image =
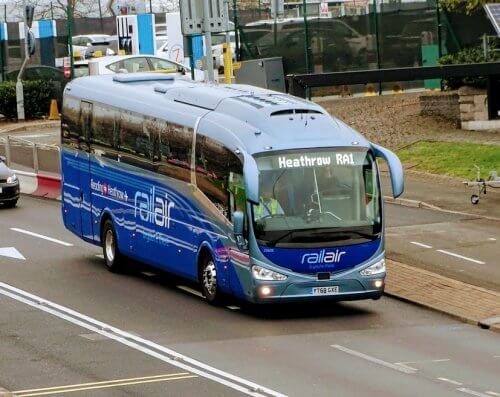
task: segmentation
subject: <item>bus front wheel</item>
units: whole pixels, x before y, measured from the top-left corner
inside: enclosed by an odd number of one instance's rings
[[[220,305],[223,301],[222,293],[218,285],[217,272],[216,265],[210,255],[206,255],[203,260],[200,269],[200,281],[203,294],[209,303],[215,305]]]
[[[105,261],[106,266],[109,271],[114,272],[119,272],[123,270],[123,258],[120,253],[118,247],[117,243],[116,234],[114,230],[113,224],[110,220],[106,220],[103,226],[101,242],[102,242],[103,254]]]

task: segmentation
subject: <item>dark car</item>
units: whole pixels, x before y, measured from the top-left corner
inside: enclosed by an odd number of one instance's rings
[[[5,158],[2,156],[0,156],[0,202],[3,206],[11,208],[16,206],[20,193],[20,186],[18,178],[12,170],[8,168],[5,162]]]
[[[23,74],[23,80],[29,80],[27,81],[36,80],[51,81],[55,89],[57,98],[58,104],[62,104],[62,96],[65,86],[70,80],[64,76],[64,72],[60,69],[55,67],[42,65],[28,65],[25,70]],[[19,70],[15,70],[10,72],[6,74],[6,80],[16,81]]]

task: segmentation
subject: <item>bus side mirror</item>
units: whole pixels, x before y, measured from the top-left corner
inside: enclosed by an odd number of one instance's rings
[[[244,174],[245,188],[247,200],[254,204],[259,205],[259,171],[256,163],[254,158],[250,155],[248,153],[244,153]]]
[[[390,173],[393,196],[395,198],[399,197],[404,191],[404,178],[403,167],[401,162],[395,153],[381,146],[372,143],[371,145],[374,151],[376,157],[383,158],[387,162]]]
[[[237,244],[239,249],[246,250],[247,248],[247,244],[245,240],[243,235],[244,227],[244,213],[241,211],[235,211],[233,214],[233,230],[236,241]]]

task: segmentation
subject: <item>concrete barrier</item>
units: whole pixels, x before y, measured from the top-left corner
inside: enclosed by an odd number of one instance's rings
[[[61,200],[61,178],[58,176],[43,175],[19,170],[13,170],[19,177],[21,193],[24,194],[52,199]]]

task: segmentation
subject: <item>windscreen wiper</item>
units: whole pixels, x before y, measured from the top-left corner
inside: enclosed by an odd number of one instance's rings
[[[273,240],[269,241],[267,245],[271,247],[275,247],[277,243],[281,241],[285,238],[293,234],[297,230],[291,230],[283,234],[279,237]]]

